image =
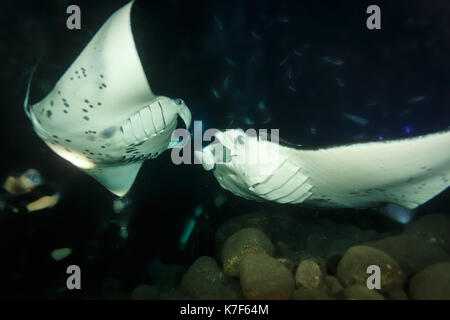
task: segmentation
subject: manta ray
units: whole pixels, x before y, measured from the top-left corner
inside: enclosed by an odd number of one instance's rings
[[[103,25],[45,98],[33,105],[28,103],[30,89],[31,77],[28,86],[24,107],[36,133],[54,152],[94,178],[110,191],[120,197],[124,196],[131,187],[144,160],[154,158],[177,143],[171,141],[171,133],[176,129],[178,115],[184,122],[187,129],[191,124],[191,113],[183,100],[154,95],[145,75],[134,41],[130,20],[130,14],[133,2],[130,2],[112,15]]]
[[[406,139],[381,141],[312,149],[300,147],[287,147],[237,129],[216,132],[214,141],[200,151],[196,151],[196,157],[201,160],[205,170],[212,172],[221,186],[236,195],[248,199],[259,201],[270,201],[283,204],[299,204],[312,207],[337,208],[366,208],[393,204],[409,209],[413,209],[426,202],[449,187],[450,175],[450,130]]]

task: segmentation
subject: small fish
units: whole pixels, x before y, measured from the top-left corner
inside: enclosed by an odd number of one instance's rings
[[[220,19],[216,16],[214,16],[214,18],[216,25],[220,31],[223,31],[223,25]]]
[[[289,80],[292,80],[292,68],[289,68],[286,73],[287,76]]]
[[[296,88],[291,85],[289,85],[288,88],[290,91],[295,92],[298,90],[294,89]]]
[[[400,116],[405,116],[411,113],[412,111],[412,109],[404,109],[406,110],[402,110],[400,113]]]
[[[56,249],[51,252],[51,257],[56,261],[60,261],[64,259],[71,254],[72,250],[71,248],[59,248],[61,249]]]
[[[188,241],[191,236],[194,229],[197,223],[197,218],[201,216],[204,212],[202,205],[198,206],[194,209],[194,215],[186,220],[184,228],[180,236],[178,244],[180,251],[184,249]]]
[[[422,101],[426,99],[426,96],[416,96],[418,97],[414,97],[408,100],[407,102],[410,103],[417,103]]]
[[[227,198],[226,196],[222,194],[218,194],[214,199],[214,203],[215,207],[219,208],[226,202]]]
[[[317,131],[315,126],[311,126],[310,129],[310,131],[312,135],[316,135]]]
[[[114,199],[113,204],[113,210],[115,213],[119,213],[125,208],[129,205],[130,201],[128,196],[124,196],[124,197]]]
[[[230,80],[228,76],[224,79],[223,86],[224,90],[227,90],[229,85],[229,80]]]
[[[378,105],[378,100],[374,99],[370,99],[367,104],[370,108],[371,107],[377,105]]]
[[[123,239],[127,239],[128,237],[128,233],[127,226],[121,226],[119,232],[119,237]]]
[[[289,23],[290,21],[290,19],[286,17],[280,17],[279,19],[278,17],[278,22],[285,23]]]
[[[288,56],[282,60],[279,65],[282,66],[287,62],[288,58]]]
[[[322,57],[322,59],[324,62],[338,66],[340,66],[344,64],[343,60],[335,58],[327,57]]]
[[[305,55],[301,52],[297,50],[294,50],[294,54],[297,56],[300,56],[301,57]]]
[[[253,31],[251,33],[252,37],[256,39],[257,40],[261,40],[262,39],[260,35],[259,35]]]
[[[183,251],[186,246],[188,242],[197,223],[197,220],[194,218],[190,218],[186,220],[184,228],[178,242],[178,247],[181,252],[182,249]]]
[[[411,134],[412,130],[413,129],[409,126],[405,126],[403,129],[404,133],[407,134]]]
[[[260,101],[257,106],[259,106],[257,107],[261,110],[265,110],[266,108],[264,101]]]
[[[243,120],[246,125],[254,125],[255,123],[253,120],[247,117],[244,117]]]
[[[336,80],[339,86],[342,88],[346,85],[345,84],[342,79],[341,79],[337,77],[336,76]]]
[[[363,134],[357,134],[359,135],[354,135],[353,138],[354,140],[358,141],[366,139],[366,136]]]
[[[364,126],[368,124],[370,122],[366,119],[352,114],[346,113],[344,113],[344,116],[348,119],[360,125]]]
[[[220,99],[218,91],[214,88],[212,88],[212,91],[211,91],[214,96],[218,99]]]
[[[270,116],[264,120],[263,123],[264,124],[269,124],[271,122],[272,118],[272,116]]]
[[[264,12],[261,12],[260,16],[261,20],[264,20],[262,21],[266,20],[266,17]]]
[[[235,66],[236,65],[235,61],[230,58],[226,57],[225,59],[227,63],[228,64],[232,66]]]
[[[200,205],[198,206],[194,209],[194,215],[197,217],[201,216],[204,212],[203,206]]]

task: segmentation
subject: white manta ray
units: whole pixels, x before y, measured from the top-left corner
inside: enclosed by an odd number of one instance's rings
[[[246,134],[241,129],[218,132],[215,136],[215,141],[200,151],[196,151],[196,157],[202,160],[204,170],[211,170],[222,187],[243,198],[261,201],[273,201],[278,203],[301,204],[317,207],[340,208],[360,208],[377,206],[381,204],[390,203],[413,209],[437,195],[449,186],[450,176],[450,131],[401,140],[381,141],[314,149],[290,148]]]
[[[171,133],[177,128],[177,116],[180,115],[188,129],[191,122],[190,111],[181,99],[174,100],[166,97],[154,95],[145,76],[134,42],[129,15],[134,2],[130,2],[112,15],[101,28],[44,99],[33,105],[28,105],[29,84],[25,101],[25,110],[33,125],[35,132],[56,153],[93,177],[114,194],[122,197],[129,191],[144,160],[156,157],[170,146]]]

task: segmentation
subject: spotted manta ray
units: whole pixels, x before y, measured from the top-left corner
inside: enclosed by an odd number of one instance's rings
[[[188,129],[191,122],[191,114],[183,100],[157,96],[152,92],[142,67],[134,42],[130,21],[130,14],[133,2],[130,2],[112,15],[104,24],[44,99],[33,105],[28,103],[30,87],[29,83],[24,107],[37,135],[56,153],[94,178],[114,194],[122,197],[129,191],[144,160],[154,158],[171,146],[171,134],[176,128],[179,115]]]
[[[449,187],[450,175],[450,131],[441,132],[407,139],[353,144],[326,148],[311,149],[282,146],[271,141],[247,134],[238,128],[216,133],[214,142],[200,151],[196,151],[196,157],[201,160],[205,170],[211,170],[222,187],[243,198],[261,201],[271,201],[284,204],[301,204],[314,207],[337,208],[360,208],[373,207],[388,203],[398,205],[409,209],[413,209],[434,197]]]

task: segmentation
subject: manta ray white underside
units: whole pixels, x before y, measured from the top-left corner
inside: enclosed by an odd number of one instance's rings
[[[109,190],[120,197],[129,191],[144,160],[156,157],[169,147],[171,136],[177,125],[177,117],[181,116],[187,128],[191,122],[191,115],[189,110],[181,99],[172,99],[161,96],[155,96],[150,87],[140,61],[133,37],[130,20],[130,14],[133,2],[130,2],[112,15],[105,23],[44,99],[33,105],[28,105],[29,85],[24,107],[38,136],[56,153],[96,179]]]
[[[384,203],[391,203],[413,209],[427,201],[449,187],[450,177],[450,131],[401,140],[370,142],[311,150],[290,148],[246,134],[239,129],[216,133],[215,138],[221,143],[212,143],[195,155],[203,161],[204,169],[211,170],[221,186],[239,196],[259,201],[272,201],[280,203],[302,204],[319,207],[348,208],[374,207]],[[229,157],[223,157],[224,150],[228,150]]]

